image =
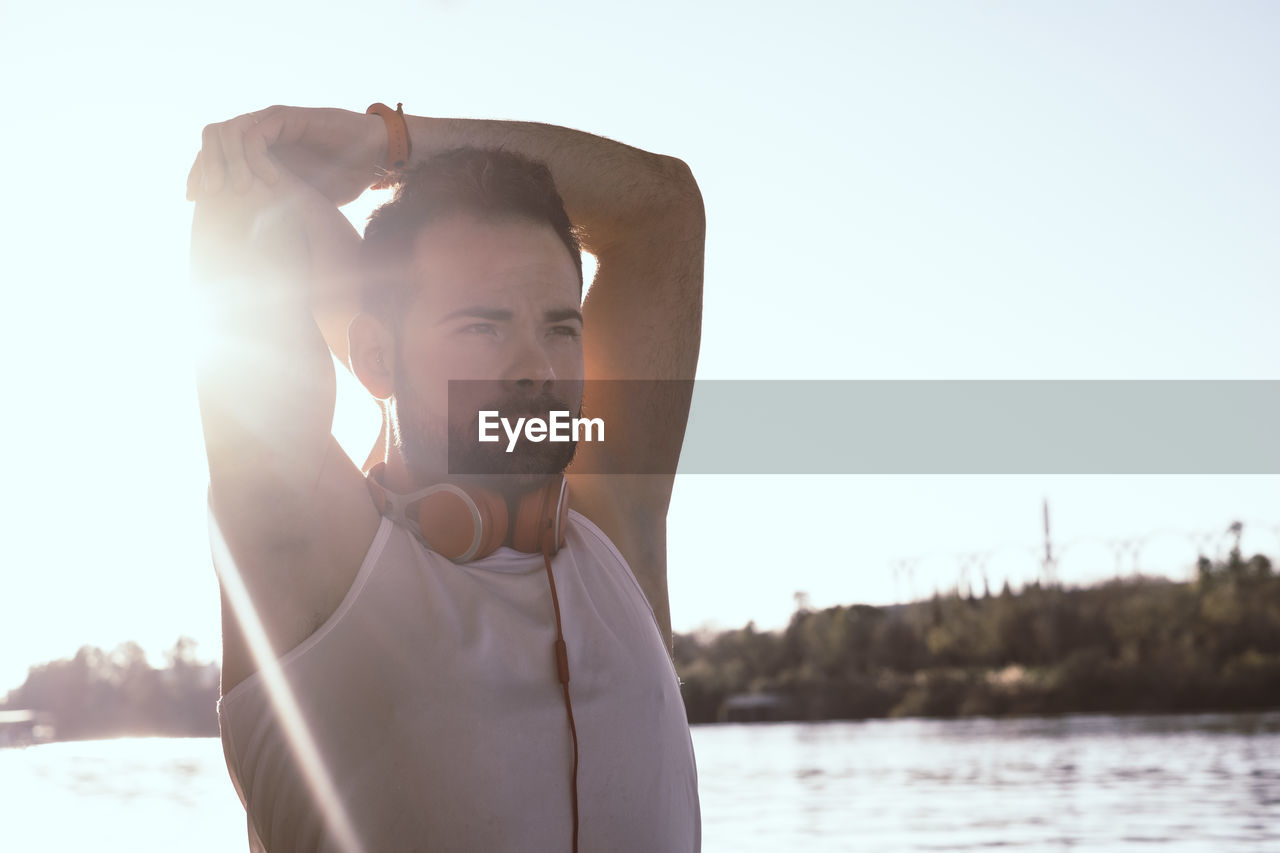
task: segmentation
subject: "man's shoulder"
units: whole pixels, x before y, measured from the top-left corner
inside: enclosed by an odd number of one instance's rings
[[[569,475],[571,511],[614,547],[637,573],[656,556],[643,546],[657,539],[665,542],[666,518],[666,501],[657,496],[649,496],[638,482],[646,477],[616,477],[585,475],[576,476]],[[665,563],[665,547],[660,559]]]
[[[634,555],[639,553],[632,547],[629,554],[599,525],[583,513],[571,508],[569,514],[570,530],[577,530],[577,536],[570,535],[568,544],[572,545],[576,537],[586,553],[580,555],[600,564],[612,564],[634,582],[639,579],[636,569]]]
[[[582,531],[583,535],[600,544],[607,549],[620,561],[626,564],[626,560],[614,542],[605,531],[584,513],[571,506],[568,512],[569,523]]]
[[[662,490],[661,478],[640,476],[616,477],[585,475],[569,475],[571,507],[603,538],[625,563],[634,579],[638,582],[658,620],[664,637],[669,635],[669,596],[667,586],[666,531],[667,496]]]

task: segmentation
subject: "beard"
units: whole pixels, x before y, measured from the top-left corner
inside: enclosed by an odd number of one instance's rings
[[[396,359],[396,403],[392,420],[392,437],[415,481],[423,485],[444,480],[475,484],[509,495],[517,495],[539,487],[549,480],[562,474],[575,457],[577,440],[554,442],[547,439],[537,443],[527,440],[522,431],[511,452],[507,452],[508,438],[504,429],[499,429],[500,440],[496,442],[479,442],[479,411],[495,411],[513,425],[521,418],[540,418],[549,422],[551,411],[569,411],[571,417],[579,417],[581,409],[548,391],[533,397],[526,393],[503,393],[498,382],[483,383],[492,394],[484,404],[461,403],[450,392],[447,418],[444,423],[426,421],[428,415],[421,398],[401,370],[402,360]],[[481,383],[465,383],[478,388]]]
[[[514,425],[521,418],[538,418],[549,422],[551,411],[570,411],[569,404],[551,394],[545,394],[535,398],[496,400],[485,404],[472,413],[468,407],[466,422],[458,423],[451,418],[448,433],[448,470],[451,475],[512,478],[537,482],[562,473],[572,460],[576,451],[577,441],[555,442],[545,439],[541,442],[527,441],[522,431],[511,451],[507,451],[509,439],[504,430],[498,442],[479,442],[479,410],[497,411],[499,417]]]

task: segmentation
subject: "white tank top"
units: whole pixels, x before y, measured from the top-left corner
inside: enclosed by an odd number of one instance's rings
[[[570,790],[572,745],[553,653],[554,612],[541,556],[502,548],[483,560],[459,566],[424,547],[412,534],[384,518],[349,593],[328,622],[279,661],[363,853],[410,851],[570,851],[572,829]],[[648,602],[618,550],[592,522],[571,509],[565,546],[552,558],[570,665],[570,687],[579,745],[579,850],[615,853],[700,850],[700,814],[694,754],[676,675]],[[340,834],[323,819],[258,673],[234,687],[218,704],[223,747],[234,782],[249,815],[251,843],[273,853],[344,850]]]

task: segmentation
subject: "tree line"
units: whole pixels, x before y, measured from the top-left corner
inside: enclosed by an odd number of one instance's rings
[[[131,735],[188,736],[217,736],[216,704],[219,692],[219,671],[216,664],[198,661],[195,641],[182,636],[165,655],[165,667],[153,668],[139,644],[127,641],[109,652],[89,645],[81,648],[73,657],[31,667],[23,684],[9,693],[0,708],[51,712],[58,740],[77,740]]]
[[[934,595],[933,599],[885,608],[856,604],[816,610],[799,606],[784,631],[763,633],[753,626],[712,634],[676,634],[674,653],[690,723],[739,719],[816,720],[908,716],[1022,715],[1082,712],[1180,712],[1280,707],[1280,578],[1265,555],[1244,559],[1236,548],[1224,562],[1201,559],[1193,582],[1135,577],[1079,588],[1034,584],[1016,593],[1006,584],[999,593]],[[60,740],[132,735],[206,736],[217,735],[218,668],[196,658],[194,641],[181,637],[156,669],[136,643],[125,643],[110,652],[86,645],[72,658],[32,667],[24,684],[10,692],[0,708],[51,712]]]
[[[753,625],[712,635],[684,635],[676,637],[675,658],[691,723],[736,719],[822,720],[906,716],[1026,715],[1083,712],[1180,712],[1280,707],[1280,583],[1268,558],[1259,554],[1245,561],[1237,548],[1222,562],[1200,558],[1193,583],[1135,576],[1077,589],[1035,583],[1015,594],[1007,585],[998,593],[936,595],[930,600],[892,607],[853,605],[814,610],[801,606],[781,633],[758,632]],[[734,707],[745,696],[768,700]]]

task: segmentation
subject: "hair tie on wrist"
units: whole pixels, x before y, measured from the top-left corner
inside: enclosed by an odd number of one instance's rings
[[[369,106],[366,111],[366,115],[379,115],[383,119],[386,126],[388,142],[388,166],[381,180],[370,187],[375,190],[384,189],[393,185],[401,172],[407,167],[410,156],[410,140],[404,116],[402,103],[398,103],[395,110],[379,102]]]

